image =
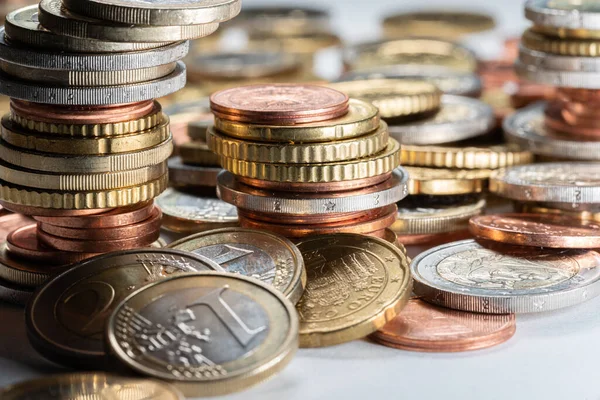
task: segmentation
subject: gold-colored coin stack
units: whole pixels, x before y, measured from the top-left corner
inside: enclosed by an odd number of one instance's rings
[[[201,6],[189,4],[176,8],[119,1],[113,2],[44,0],[37,6],[29,6],[10,13],[0,33],[0,93],[11,97],[11,112],[2,118],[0,149],[0,202],[7,209],[34,217],[39,223],[14,230],[2,245],[1,274],[2,298],[22,302],[32,290],[60,267],[101,253],[151,246],[160,235],[161,211],[152,204],[152,199],[163,191],[168,184],[167,159],[173,150],[168,118],[154,99],[177,91],[186,84],[186,66],[180,61],[187,53],[189,46],[186,40],[206,36],[216,30],[219,22],[230,19],[239,12],[239,2],[227,2],[215,7],[209,16]],[[150,15],[151,23],[140,24],[138,18],[141,14]],[[183,16],[194,25],[178,26]]]
[[[211,106],[215,116],[215,126],[208,131],[207,140],[209,148],[218,155],[225,171],[218,176],[218,188],[221,199],[238,207],[239,220],[242,227],[268,230],[290,238],[299,238],[311,235],[342,232],[367,234],[383,237],[390,234],[385,230],[395,222],[397,209],[395,203],[407,195],[407,174],[400,168],[400,147],[397,141],[388,138],[387,124],[381,122],[377,108],[366,102],[348,98],[345,94],[325,87],[305,85],[255,85],[225,90],[211,95]]]

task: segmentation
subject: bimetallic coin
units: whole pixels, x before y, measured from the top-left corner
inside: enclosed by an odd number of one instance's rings
[[[559,162],[555,163],[543,163],[524,166],[517,166],[496,171],[492,175],[490,179],[490,191],[500,196],[519,201],[530,201],[551,202],[571,204],[573,209],[579,205],[600,203],[600,163],[566,162]]]
[[[185,164],[182,161],[181,157],[173,157],[168,160],[169,176],[170,183],[179,187],[217,187],[217,176],[223,169],[219,167],[201,166]]]
[[[204,270],[223,270],[219,265],[203,256],[186,252],[164,249],[145,249],[111,253],[96,257],[73,266],[65,272],[55,277],[37,291],[27,308],[26,317],[28,336],[33,346],[45,357],[60,364],[83,368],[97,368],[108,363],[103,337],[106,321],[117,304],[136,289],[174,274],[188,273]]]
[[[54,376],[27,381],[11,385],[0,390],[0,397],[5,400],[42,399],[58,398],[67,399],[110,399],[145,400],[149,399],[164,400],[184,400],[184,396],[174,387],[162,382],[150,380],[128,378],[100,373],[75,373]]]
[[[558,248],[578,248],[585,249],[600,248],[600,225],[594,222],[578,220],[567,216],[538,214],[500,214],[472,217],[469,223],[469,229],[476,237],[507,243],[528,246]]]
[[[414,195],[422,194],[438,196],[441,195],[460,195],[474,193],[480,193],[484,191],[488,184],[488,180],[493,171],[485,169],[477,170],[465,170],[443,169],[416,167],[404,167],[408,173],[410,178],[408,186],[409,194]]]
[[[510,339],[516,331],[516,320],[514,314],[493,315],[485,314],[468,313],[435,306],[418,299],[411,299],[399,315],[381,329],[370,336],[371,339],[386,346],[404,350],[426,352],[458,352],[482,349],[498,345]]]
[[[252,277],[271,285],[285,295],[292,303],[296,304],[302,295],[306,282],[306,273],[302,256],[295,245],[287,239],[269,232],[257,231],[239,228],[225,228],[196,234],[171,243],[168,247],[174,249],[193,252],[204,256],[216,262],[226,271]]]
[[[490,131],[495,125],[495,119],[493,111],[490,106],[479,100],[464,97],[443,95],[440,111],[430,118],[399,124],[393,124],[389,126],[390,135],[402,144],[419,145],[444,144],[484,135]]]
[[[468,228],[468,222],[470,218],[482,213],[486,204],[486,200],[481,200],[471,204],[452,206],[438,206],[424,205],[420,207],[408,208],[399,203],[398,217],[391,229],[398,234],[407,235],[427,235],[460,231]]]
[[[525,16],[537,25],[572,30],[600,30],[600,7],[596,1],[592,0],[528,0],[525,5]]]
[[[236,226],[238,225],[238,216],[236,207],[218,199],[209,198],[196,196],[170,188],[165,191],[162,195],[156,198],[155,203],[163,212],[163,228],[176,232],[187,233],[198,232],[213,229]]]
[[[493,17],[485,14],[465,12],[439,11],[420,11],[392,15],[385,18],[383,22],[383,27],[385,36],[391,38],[419,35],[425,37],[437,37],[447,39],[458,39],[465,35],[471,34],[495,28],[495,22]]]
[[[382,327],[401,311],[408,300],[412,285],[406,256],[399,248],[385,240],[352,234],[338,234],[308,238],[298,243],[298,247],[303,255],[308,276],[308,284],[297,308],[300,319],[300,347],[322,347],[346,342],[364,337],[374,332]]]
[[[298,318],[292,304],[274,288],[257,280],[236,274],[208,272],[170,278],[150,285],[132,294],[120,303],[110,318],[106,330],[111,351],[123,364],[144,375],[169,381],[176,385],[187,397],[198,396],[221,395],[241,390],[264,380],[283,369],[293,356],[298,346]]]
[[[414,293],[428,302],[457,310],[494,314],[542,312],[561,308],[581,303],[600,294],[600,254],[590,250],[560,249],[549,249],[489,243],[484,246],[474,240],[465,240],[440,246],[422,253],[412,261],[411,270],[414,280]]]

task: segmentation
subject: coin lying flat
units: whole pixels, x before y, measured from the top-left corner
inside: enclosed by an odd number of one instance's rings
[[[600,8],[597,2],[593,0],[528,0],[525,6],[525,16],[537,25],[558,28],[563,28],[571,30],[600,30]]]
[[[218,264],[200,255],[168,249],[144,249],[110,253],[79,263],[63,273],[55,277],[37,291],[28,306],[26,314],[27,330],[31,345],[45,357],[57,363],[76,367],[97,368],[108,363],[103,339],[105,322],[113,309],[124,298],[138,288],[173,274],[194,272],[202,270],[222,270]]]
[[[184,396],[174,387],[163,382],[141,379],[128,378],[100,373],[85,373],[77,374],[73,373],[26,381],[5,387],[0,392],[0,397],[5,400],[42,399],[58,398],[65,399],[110,399],[145,400],[149,399],[164,400],[184,400]]]
[[[516,330],[515,318],[514,314],[506,314],[496,315],[469,313],[435,306],[418,299],[411,299],[399,315],[381,329],[369,337],[375,341],[386,346],[405,350],[425,352],[458,352],[481,349],[491,347],[509,340],[514,334]]]
[[[493,17],[485,14],[464,12],[440,11],[419,11],[392,15],[384,19],[383,24],[385,36],[390,38],[408,36],[417,34],[421,36],[459,39],[462,36],[494,28],[495,24]]]
[[[418,207],[404,207],[399,202],[398,218],[391,229],[398,234],[407,235],[417,235],[442,233],[459,231],[467,228],[469,219],[482,213],[486,204],[486,200],[481,200],[474,203],[455,206],[431,206],[425,205]]]
[[[309,33],[326,32],[330,31],[329,22],[330,16],[327,11],[319,8],[290,6],[267,6],[260,7],[244,6],[243,10],[230,24],[233,26],[240,27],[250,32],[262,32],[277,36],[295,36]]]
[[[157,282],[135,292],[120,303],[111,316],[107,325],[108,343],[112,352],[123,364],[144,375],[173,382],[186,396],[192,397],[225,394],[241,390],[264,380],[283,369],[293,356],[298,346],[298,318],[292,304],[274,288],[255,279],[226,273],[204,272],[195,274],[169,278],[161,282]]]
[[[524,246],[505,245],[485,242],[486,248],[474,240],[465,240],[439,246],[420,254],[412,261],[411,270],[414,280],[414,292],[428,302],[457,310],[492,314],[525,313],[548,311],[581,303],[600,294],[600,254],[590,250],[562,249],[547,249]]]
[[[577,220],[567,216],[536,214],[500,214],[472,217],[469,223],[470,230],[476,236],[505,243],[529,246],[557,248],[578,248],[585,249],[600,248],[600,225],[594,222]]]
[[[416,167],[405,167],[410,177],[408,188],[411,195],[425,194],[426,195],[458,195],[474,193],[481,193],[486,187],[490,176],[493,171],[484,169],[478,170],[463,170],[443,169]]]
[[[364,337],[379,329],[399,312],[408,300],[412,285],[405,254],[396,246],[384,240],[355,234],[336,234],[309,238],[299,242],[298,247],[303,255],[308,276],[308,284],[297,308],[300,318],[300,347],[322,347],[346,342]]]
[[[216,262],[226,271],[252,277],[271,285],[285,295],[292,303],[296,304],[300,298],[306,284],[306,273],[302,256],[294,244],[285,238],[268,232],[251,230],[239,228],[225,228],[197,234],[182,239],[170,244],[168,248],[193,252],[204,256]]]
[[[224,170],[218,166],[209,166],[191,165],[183,163],[181,157],[173,157],[168,160],[169,174],[169,180],[172,185],[179,187],[216,187],[218,174]]]

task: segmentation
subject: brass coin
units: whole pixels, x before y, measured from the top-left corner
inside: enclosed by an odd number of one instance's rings
[[[392,15],[385,18],[383,22],[384,36],[392,38],[416,35],[426,37],[436,37],[448,39],[458,39],[465,35],[493,29],[496,25],[493,17],[485,14],[465,12],[439,11],[419,11]]]
[[[298,346],[298,317],[290,301],[272,287],[257,280],[236,274],[211,272],[200,273],[171,277],[147,286],[133,293],[119,304],[110,317],[106,329],[110,350],[121,362],[137,372],[151,377],[171,381],[188,397],[221,395],[241,390],[264,380],[283,369],[292,358]]]
[[[205,166],[219,166],[219,156],[212,151],[206,143],[193,141],[191,142],[183,143],[178,148],[181,159],[185,164],[189,164]]]
[[[4,400],[13,400],[36,399],[40,400],[53,399],[88,399],[141,400],[185,400],[184,396],[174,387],[163,382],[151,380],[128,378],[100,373],[74,373],[54,376],[27,381],[8,386],[0,391],[0,397]]]
[[[336,234],[309,238],[298,243],[298,247],[304,257],[308,278],[307,288],[297,307],[300,318],[300,347],[322,347],[346,342],[364,337],[378,330],[398,314],[408,300],[412,289],[412,284],[406,255],[396,246],[382,239],[353,234]]]
[[[55,277],[37,291],[28,306],[26,313],[27,332],[31,343],[43,356],[57,363],[78,368],[97,368],[108,365],[103,339],[105,323],[111,312],[121,300],[138,288],[173,274],[195,272],[201,270],[221,270],[217,264],[199,255],[174,250],[156,249],[145,249],[110,253],[79,263],[63,273]]]
[[[580,38],[566,38],[562,37],[545,35],[537,32],[538,28],[533,28],[525,31],[522,37],[522,45],[532,50],[548,53],[567,56],[578,57],[598,57],[600,54],[600,38],[578,39]]]
[[[168,247],[174,249],[193,252],[205,256],[218,263],[226,271],[252,277],[271,285],[285,295],[292,303],[296,304],[302,295],[306,282],[306,274],[302,256],[295,245],[286,238],[272,233],[239,228],[224,228],[196,234],[171,243]]]
[[[493,171],[485,169],[472,170],[423,168],[421,167],[404,167],[408,172],[410,177],[409,184],[409,193],[412,195],[422,194],[433,195],[456,195],[482,192],[487,187],[488,179]]]

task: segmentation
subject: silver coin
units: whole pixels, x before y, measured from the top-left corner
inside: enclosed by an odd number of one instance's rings
[[[219,167],[189,165],[182,162],[181,157],[173,157],[168,160],[169,174],[170,182],[175,185],[205,187],[216,187],[218,174],[224,170]]]
[[[218,179],[218,195],[224,201],[245,210],[276,214],[308,215],[317,214],[344,213],[369,210],[384,207],[395,203],[408,196],[408,189],[407,185],[409,178],[408,174],[402,167],[395,169],[391,178],[380,184],[367,188],[362,191],[356,191],[342,192],[334,196],[329,193],[311,194],[309,199],[293,193],[287,194],[282,192],[274,193],[274,192],[251,188],[235,181],[234,175],[227,171],[220,172]]]
[[[534,154],[553,157],[559,157],[563,159],[569,159],[587,161],[593,161],[600,160],[600,142],[589,140],[591,141],[574,140],[574,138],[546,128],[544,121],[545,116],[544,111],[547,103],[538,103],[533,105],[519,110],[504,119],[503,124],[506,140],[515,143]]]
[[[0,279],[0,301],[1,301],[15,305],[25,306],[28,302],[34,292],[34,289],[27,287],[20,286],[7,281],[3,279]]]
[[[397,79],[424,80],[435,84],[440,90],[446,94],[471,97],[479,97],[482,91],[482,84],[481,80],[477,75],[470,73],[462,73],[454,71],[449,71],[445,68],[438,67],[422,66],[417,67],[411,66],[391,66],[375,68],[360,72],[352,72],[343,76],[340,81],[372,79]]]
[[[173,63],[185,57],[189,50],[189,42],[185,41],[172,43],[165,46],[146,50],[134,51],[119,53],[83,54],[60,52],[49,52],[14,45],[5,38],[5,28],[0,26],[0,59],[12,64],[42,69],[72,71],[111,71],[132,70],[153,67]]]
[[[195,54],[187,58],[186,62],[188,66],[188,76],[199,79],[253,79],[262,78],[294,71],[301,68],[302,64],[300,59],[291,54],[279,52],[259,51],[252,52],[248,51],[244,52],[224,53],[225,52]]]
[[[27,309],[26,318],[28,336],[33,346],[44,356],[57,363],[76,367],[99,368],[107,362],[103,338],[106,319],[117,304],[135,290],[174,274],[180,274],[207,270],[218,271],[223,270],[217,263],[201,255],[169,249],[142,249],[118,252],[95,257],[77,264],[61,274],[54,277],[36,292]]]
[[[490,179],[490,191],[500,196],[519,201],[558,202],[576,205],[581,204],[600,204],[600,163],[588,162],[558,162],[554,163],[543,163],[511,167],[494,172]]]
[[[39,24],[38,14],[38,5],[36,4],[13,11],[7,15],[5,23],[5,33],[9,42],[14,44],[16,43],[42,49],[45,51],[57,51],[87,53],[114,53],[129,52],[159,47],[168,45],[170,43],[141,43],[111,42],[96,40],[84,39],[52,33]]]
[[[528,313],[548,311],[579,304],[600,294],[600,254],[590,250],[531,248],[533,247],[502,245],[498,246],[491,243],[489,247],[484,247],[472,238],[439,246],[420,254],[411,262],[411,270],[414,281],[414,293],[429,302],[449,308],[466,311],[491,314]]]
[[[470,218],[481,214],[486,205],[486,201],[482,199],[475,203],[471,204],[456,206],[443,206],[435,207],[429,206],[410,208],[402,208],[399,204],[397,220],[391,228],[394,232],[404,234],[415,235],[444,233],[449,232],[453,232],[468,228],[468,222]]]
[[[556,28],[577,29],[600,30],[600,4],[595,0],[527,0],[525,7],[525,17],[537,25]]]
[[[164,216],[168,216],[188,221],[203,223],[236,223],[238,219],[237,208],[225,202],[215,198],[200,197],[171,188],[169,188],[155,199],[155,203],[161,210]]]
[[[185,66],[182,62],[178,62],[175,71],[166,77],[152,81],[128,85],[97,87],[69,87],[41,85],[12,78],[4,74],[0,75],[0,93],[10,97],[22,100],[40,103],[62,105],[99,105],[124,104],[149,100],[173,93],[184,87],[186,82],[186,73]]]
[[[399,125],[389,125],[389,134],[402,144],[421,145],[428,145],[449,143],[484,135],[490,131],[495,125],[494,113],[491,107],[482,101],[470,98],[458,96],[443,95],[440,110],[433,117]]]
[[[282,33],[303,35],[305,34],[328,33],[331,31],[330,20],[330,14],[326,11],[322,9],[312,8],[303,6],[299,7],[268,6],[266,7],[244,7],[237,17],[227,24],[228,26],[239,27],[248,31],[248,32],[273,34]]]
[[[201,38],[214,33],[218,27],[217,23],[197,25],[169,26],[132,25],[112,23],[75,14],[62,7],[61,0],[42,0],[39,6],[39,21],[46,28],[57,34],[99,40],[119,42],[173,42]]]
[[[224,22],[234,18],[241,10],[242,0],[149,0],[63,0],[64,5],[72,11],[103,20],[126,24],[162,26],[204,24]]]
[[[529,68],[547,74],[563,72],[568,76],[572,75],[577,76],[576,72],[582,76],[591,76],[600,73],[600,60],[596,57],[582,57],[559,55],[533,50],[520,45],[518,65],[523,69]]]

